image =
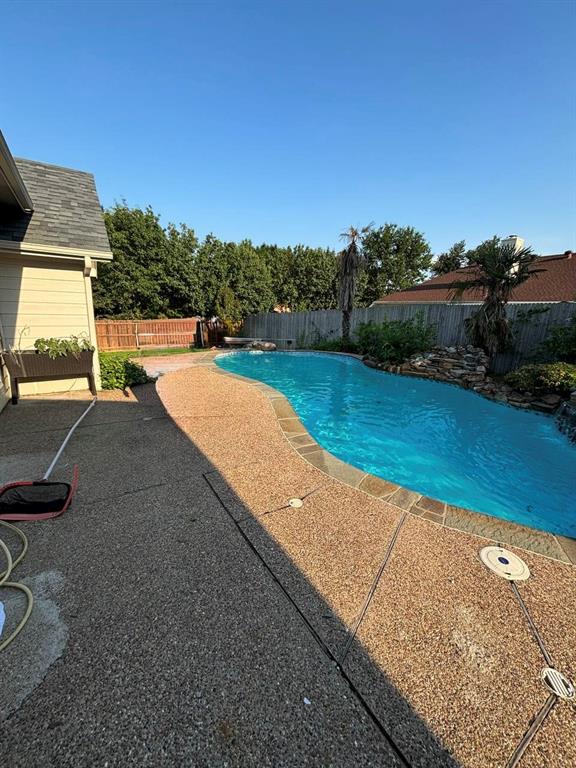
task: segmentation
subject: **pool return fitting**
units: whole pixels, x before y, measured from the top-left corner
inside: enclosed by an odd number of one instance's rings
[[[94,406],[98,398],[94,397],[88,406],[68,431],[66,436],[49,466],[41,479],[36,481],[16,481],[0,487],[0,526],[12,531],[21,541],[20,553],[14,558],[6,542],[0,537],[0,549],[7,562],[6,569],[0,573],[0,589],[12,589],[25,593],[27,604],[23,617],[12,632],[3,641],[1,635],[5,618],[2,601],[0,601],[0,652],[8,647],[25,626],[30,617],[33,607],[33,596],[31,591],[26,585],[9,580],[13,571],[22,561],[28,549],[28,540],[24,532],[8,521],[27,521],[49,519],[63,514],[69,506],[76,491],[78,480],[78,469],[75,465],[71,483],[57,482],[50,482],[49,479],[73,433]]]

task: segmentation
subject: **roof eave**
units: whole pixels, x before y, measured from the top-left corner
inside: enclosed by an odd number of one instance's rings
[[[14,198],[14,202],[25,212],[32,212],[34,208],[33,202],[17,168],[11,153],[1,131],[0,132],[0,172],[4,178],[8,187]]]
[[[108,262],[113,260],[113,255],[111,251],[104,251],[74,247],[63,247],[54,245],[9,241],[0,239],[0,255],[5,254],[9,256],[28,256],[44,258],[52,258],[82,260],[88,258],[96,262]]]

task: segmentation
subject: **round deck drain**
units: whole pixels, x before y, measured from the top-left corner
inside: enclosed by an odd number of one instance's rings
[[[481,560],[486,567],[498,575],[510,581],[520,581],[528,579],[530,575],[528,567],[523,560],[513,553],[503,548],[495,546],[483,547],[479,554]]]
[[[541,678],[550,691],[557,695],[560,698],[567,700],[574,700],[576,697],[576,689],[571,681],[564,675],[558,671],[550,667],[545,667],[541,673]]]
[[[302,507],[304,503],[302,499],[298,498],[291,498],[288,503],[290,507],[295,508],[300,508]]]

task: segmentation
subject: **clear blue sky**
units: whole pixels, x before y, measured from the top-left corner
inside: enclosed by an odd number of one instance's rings
[[[0,45],[0,124],[15,155],[93,171],[104,206],[124,197],[130,205],[150,205],[167,221],[186,222],[202,236],[210,230],[222,238],[337,246],[337,233],[350,224],[394,222],[422,229],[436,253],[463,237],[471,246],[493,234],[521,234],[540,254],[576,249],[576,2],[561,0],[358,1],[328,2],[293,0],[215,0],[211,2],[8,2],[0,0],[3,33]]]

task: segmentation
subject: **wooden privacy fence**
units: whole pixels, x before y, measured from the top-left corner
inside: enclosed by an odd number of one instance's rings
[[[219,343],[224,334],[223,326],[219,320],[205,320],[199,317],[188,318],[141,320],[96,320],[96,330],[98,347],[100,351],[124,350],[139,349],[144,347],[195,346],[200,346],[198,337],[199,323],[202,327],[202,335],[205,347]]]
[[[100,351],[130,349],[138,349],[142,347],[181,346],[190,346],[194,344],[197,323],[200,318],[188,318],[184,319],[130,320],[96,320],[97,341]]]
[[[553,303],[508,304],[508,316],[514,324],[515,340],[514,350],[498,355],[494,363],[494,372],[503,373],[516,367],[528,358],[545,339],[551,327],[566,324],[576,311],[576,302]],[[247,317],[241,332],[243,336],[275,340],[293,339],[295,347],[305,347],[321,340],[338,338],[341,334],[341,312],[337,310],[322,310],[310,312],[257,314]],[[464,321],[480,308],[478,304],[455,303],[451,304],[403,304],[382,304],[367,308],[355,309],[352,314],[352,334],[360,323],[410,319],[421,313],[425,322],[435,326],[438,345],[453,345],[467,343]]]

